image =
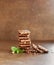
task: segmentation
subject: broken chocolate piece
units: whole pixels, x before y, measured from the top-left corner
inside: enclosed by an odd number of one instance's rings
[[[32,44],[32,46],[37,52],[42,53],[43,53],[43,51],[39,49],[38,48],[35,44]]]
[[[38,45],[38,48],[44,52],[44,53],[48,53],[48,50],[44,47],[40,45]]]

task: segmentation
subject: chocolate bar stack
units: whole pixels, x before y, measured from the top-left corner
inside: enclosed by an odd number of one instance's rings
[[[31,46],[30,33],[30,31],[28,30],[18,30],[18,35],[19,47],[23,49],[28,53],[29,53],[29,50]]]

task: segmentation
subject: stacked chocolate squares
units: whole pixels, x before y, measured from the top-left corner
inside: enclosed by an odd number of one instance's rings
[[[28,30],[18,30],[18,39],[19,45],[17,45],[27,53],[31,53],[29,52],[36,53],[48,53],[48,50],[44,47],[38,44],[36,45],[32,43],[31,42],[30,35],[30,31]]]
[[[31,46],[30,34],[30,31],[28,30],[18,30],[18,36],[19,46],[22,50],[23,48],[28,54]]]

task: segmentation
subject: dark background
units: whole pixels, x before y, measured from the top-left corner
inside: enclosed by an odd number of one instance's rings
[[[18,30],[21,29],[29,29],[31,32],[31,39],[34,40],[54,40],[54,0],[0,0],[0,40],[17,40],[18,36]]]

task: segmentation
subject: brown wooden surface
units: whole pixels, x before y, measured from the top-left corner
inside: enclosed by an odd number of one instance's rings
[[[0,65],[54,65],[54,43],[43,43],[42,45],[42,43],[40,44],[49,50],[49,53],[45,54],[11,54],[10,50],[11,46],[18,46],[18,42],[12,41],[13,42],[9,41],[10,42],[6,41],[0,41]],[[34,42],[36,43],[35,40]]]

